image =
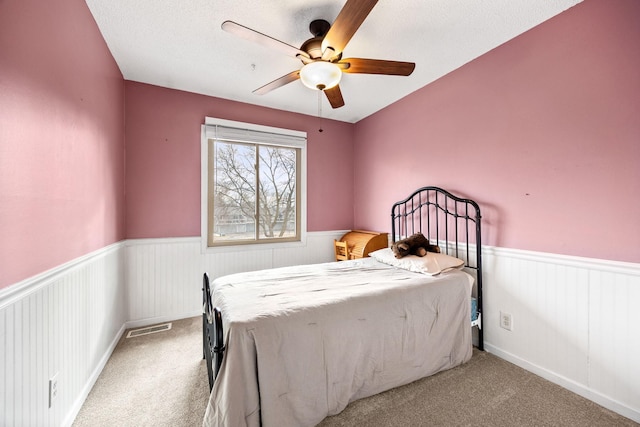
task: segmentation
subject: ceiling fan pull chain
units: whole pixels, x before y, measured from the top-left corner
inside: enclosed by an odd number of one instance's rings
[[[323,91],[322,90],[318,90],[317,92],[318,94],[318,114],[320,121],[320,125],[319,132],[323,132],[322,125],[322,95]]]

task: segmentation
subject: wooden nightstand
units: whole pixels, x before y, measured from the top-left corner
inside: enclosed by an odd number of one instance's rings
[[[354,230],[347,233],[338,241],[334,240],[334,244],[336,256],[336,261],[362,258],[368,256],[370,252],[389,247],[388,237],[388,233],[383,233],[371,231],[359,230]]]

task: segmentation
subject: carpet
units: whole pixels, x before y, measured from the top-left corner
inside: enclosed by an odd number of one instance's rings
[[[468,363],[380,394],[353,402],[340,414],[326,418],[318,427],[361,426],[392,427],[427,426],[639,426],[636,423],[489,353],[476,350]],[[171,330],[154,334],[127,339],[125,333],[86,400],[73,425],[77,427],[92,426],[159,426],[186,427],[202,425],[209,393],[205,362],[202,358],[201,317],[173,321]]]

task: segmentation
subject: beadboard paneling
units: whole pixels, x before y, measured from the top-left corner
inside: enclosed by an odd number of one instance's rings
[[[0,426],[58,426],[71,424],[122,333],[126,318],[124,282],[123,244],[116,244],[3,290],[0,297]],[[48,381],[58,372],[58,396],[50,409],[48,398]]]
[[[632,303],[640,300],[640,265],[499,248],[484,248],[484,305],[483,320],[486,348],[494,353],[634,420],[640,420],[640,372],[636,360],[640,360],[639,342],[632,339],[633,331]],[[200,280],[202,272],[208,271],[212,278],[243,271],[333,260],[332,240],[341,236],[343,232],[310,234],[308,245],[302,248],[227,251],[210,254],[200,254],[198,238],[129,242],[128,286],[134,308],[130,313],[130,319],[143,323],[200,313]],[[513,331],[508,331],[499,327],[500,310],[513,315]],[[163,312],[160,300],[167,297],[176,301],[169,311]],[[164,278],[157,278],[158,269],[163,269],[163,275],[176,278],[170,283],[163,283]],[[191,285],[181,284],[179,277],[190,277]],[[140,266],[133,264],[138,259]]]
[[[199,238],[130,240],[104,249],[0,292],[0,425],[70,425],[125,328],[201,314],[201,274],[207,270],[212,278],[243,271],[333,260],[333,239],[341,236],[344,231],[309,233],[306,247],[202,254]],[[483,325],[487,350],[634,420],[640,422],[640,345],[634,323],[637,304],[640,299],[640,265],[486,247],[483,252],[485,273]],[[48,409],[48,379],[57,372],[59,376],[60,395],[52,408]],[[507,331],[499,327],[499,310],[513,314],[513,331]]]
[[[345,231],[307,233],[306,244],[286,248],[246,249],[239,247],[232,247],[212,253],[202,253],[200,238],[148,239],[130,240],[126,242],[128,313],[128,327],[134,327],[180,318],[199,315],[201,311],[201,292],[202,274],[207,271],[212,279],[233,273],[293,265],[334,261],[333,240],[341,237]]]
[[[591,311],[590,324],[589,380],[592,388],[599,394],[612,397],[624,405],[630,405],[640,413],[640,333],[637,325],[640,297],[640,275],[626,274],[618,272],[600,271],[591,271],[589,295]],[[636,416],[635,420],[640,422],[640,416]]]
[[[483,325],[487,350],[640,423],[640,346],[639,335],[635,326],[634,311],[640,298],[640,265],[494,248],[489,248],[484,256],[485,275]],[[513,327],[510,332],[499,326],[499,311],[510,313],[513,317]]]
[[[126,274],[128,311],[127,316],[127,327],[133,327],[197,315],[202,312],[200,307],[201,295],[200,286],[203,260],[200,251],[200,238],[186,238],[184,239],[149,239],[128,241],[126,249]]]

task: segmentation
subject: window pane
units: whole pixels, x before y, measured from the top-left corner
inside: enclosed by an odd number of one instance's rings
[[[259,239],[284,238],[294,237],[296,233],[296,159],[297,153],[295,149],[269,146],[259,146],[259,201]]]
[[[206,168],[202,169],[203,191],[206,187],[206,197],[202,198],[203,237],[207,247],[221,247],[242,245],[252,249],[254,244],[274,244],[276,248],[281,244],[296,244],[305,238],[305,215],[306,203],[304,198],[305,184],[306,134],[302,132],[227,121],[207,118],[203,131],[203,154],[206,154]]]
[[[214,154],[215,158],[213,180],[210,184],[214,188],[213,219],[213,241],[255,240],[256,188],[256,172],[255,168],[256,146],[215,141],[214,146]]]

